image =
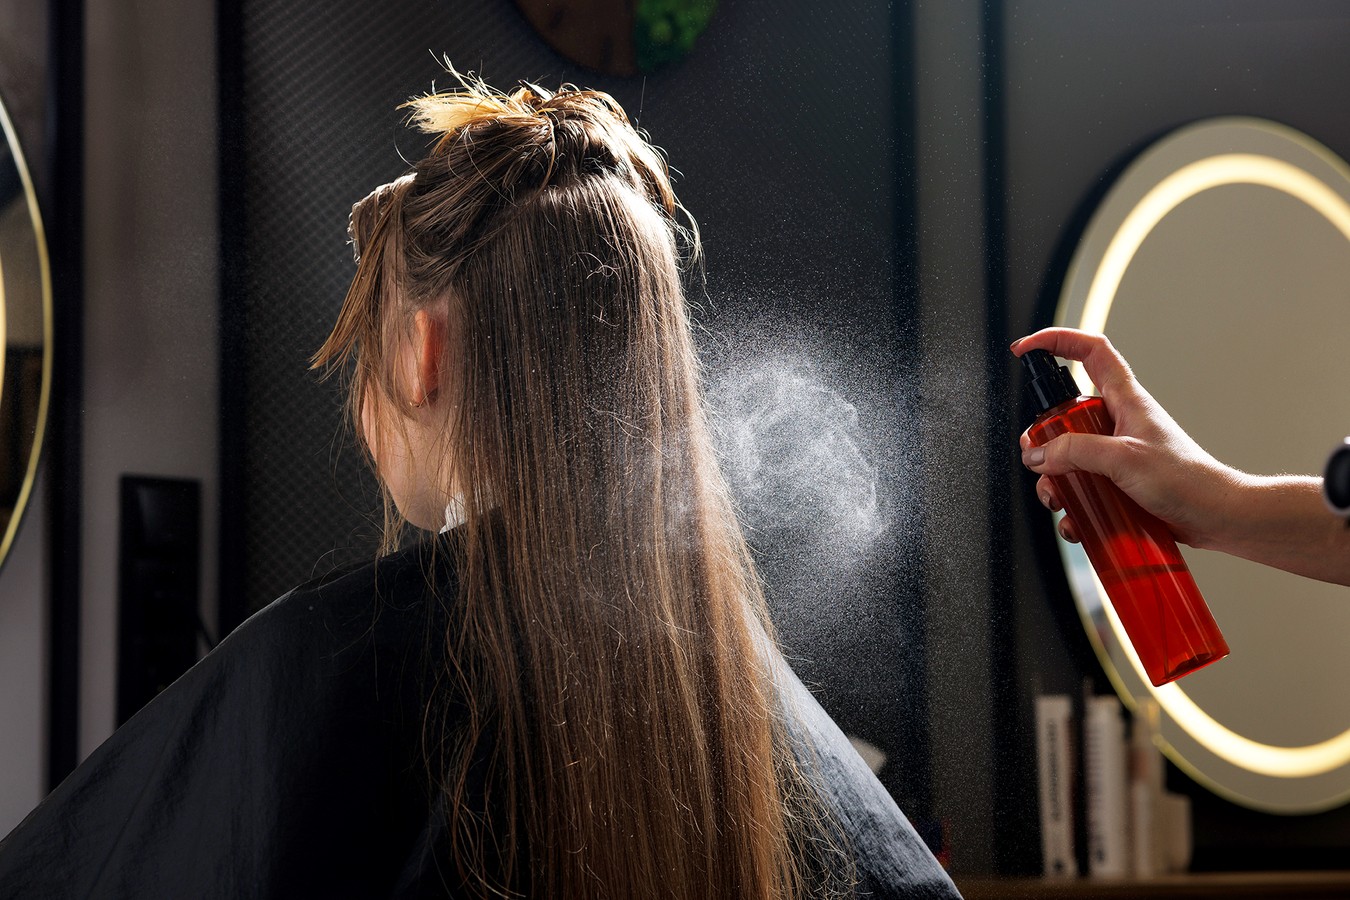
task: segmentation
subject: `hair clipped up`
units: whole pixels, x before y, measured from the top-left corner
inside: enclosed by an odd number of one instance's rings
[[[424,133],[438,136],[430,157],[452,159],[460,153],[476,163],[497,156],[508,156],[506,176],[497,185],[513,201],[522,190],[536,190],[588,173],[615,173],[627,179],[673,220],[681,211],[693,225],[672,191],[667,164],[659,153],[632,124],[623,109],[609,94],[565,84],[555,92],[527,82],[508,94],[494,89],[472,75],[461,74],[449,66],[461,89],[428,94],[409,101],[410,123]]]
[[[555,92],[526,82],[508,94],[492,87],[473,74],[458,72],[447,60],[446,69],[460,87],[413,98],[400,107],[411,110],[408,124],[437,139],[409,173],[376,189],[353,206],[348,230],[358,269],[333,331],[312,358],[313,367],[331,371],[354,358],[358,360],[351,397],[356,410],[383,363],[383,348],[389,344],[387,305],[392,302],[419,304],[452,290],[460,268],[491,242],[502,226],[532,200],[550,192],[574,192],[588,178],[617,177],[662,215],[685,266],[695,266],[702,256],[697,223],[675,196],[664,157],[630,121],[621,106],[607,93],[564,84]]]

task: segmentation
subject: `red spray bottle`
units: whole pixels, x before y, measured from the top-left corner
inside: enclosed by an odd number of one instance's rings
[[[1166,525],[1142,509],[1107,478],[1082,471],[1051,477],[1055,488],[1091,562],[1153,685],[1169,683],[1227,655],[1230,651]],[[1031,350],[1021,357],[1030,378],[1028,389],[1038,415],[1027,433],[1033,447],[1066,433],[1114,434],[1114,423],[1100,397],[1080,396],[1078,386],[1067,368],[1059,365],[1047,350]]]

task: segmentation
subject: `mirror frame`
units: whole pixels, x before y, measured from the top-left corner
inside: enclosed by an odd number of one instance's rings
[[[27,229],[17,239],[32,242],[37,271],[15,271],[5,262],[12,257],[11,248],[0,244],[0,399],[17,388],[6,382],[6,357],[10,342],[6,323],[14,316],[15,293],[5,287],[13,279],[39,279],[42,325],[41,370],[36,379],[31,378],[17,387],[27,393],[37,392],[38,404],[32,433],[21,435],[18,455],[24,467],[24,474],[8,520],[0,525],[0,569],[4,565],[32,496],[47,427],[53,364],[53,306],[51,276],[46,238],[35,190],[17,134],[4,103],[0,99],[0,123],[28,210]],[[11,423],[0,421],[0,428],[10,427]],[[1,497],[0,502],[8,502],[11,497]]]
[[[1245,117],[1225,117],[1201,121],[1169,133],[1151,145],[1124,170],[1096,209],[1075,250],[1061,290],[1055,324],[1105,333],[1112,302],[1133,256],[1155,226],[1187,199],[1211,188],[1235,184],[1255,184],[1273,188],[1300,200],[1325,218],[1350,241],[1350,165],[1307,135],[1271,121]],[[1064,541],[1056,532],[1056,540],[1077,610],[1097,658],[1122,701],[1134,713],[1148,700],[1161,707],[1160,748],[1181,770],[1219,796],[1260,811],[1285,814],[1313,813],[1336,807],[1350,800],[1350,721],[1343,732],[1316,744],[1287,748],[1256,741],[1221,724],[1186,693],[1183,681],[1156,687],[1149,682],[1081,546]],[[1080,384],[1089,383],[1079,362],[1071,367]]]

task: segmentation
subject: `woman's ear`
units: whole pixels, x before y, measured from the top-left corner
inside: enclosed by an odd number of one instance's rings
[[[409,399],[413,406],[420,407],[434,401],[439,393],[441,385],[441,366],[446,343],[446,323],[424,309],[415,312],[412,350],[414,369]]]

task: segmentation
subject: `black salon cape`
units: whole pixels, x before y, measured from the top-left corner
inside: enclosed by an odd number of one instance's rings
[[[456,897],[439,870],[440,822],[428,802],[420,746],[429,635],[443,635],[446,611],[437,596],[454,598],[453,578],[441,568],[437,594],[427,588],[431,556],[425,544],[297,588],[250,618],[199,663],[128,721],[0,843],[0,897],[237,898]],[[815,745],[829,799],[857,855],[861,897],[956,898],[955,889],[892,800],[813,698],[790,673],[784,679],[803,720],[792,738]]]

